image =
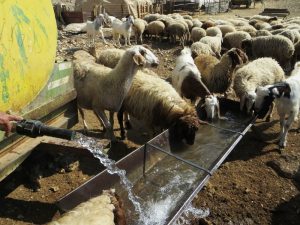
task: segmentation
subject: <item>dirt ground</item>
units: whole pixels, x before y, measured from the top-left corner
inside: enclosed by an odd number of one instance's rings
[[[299,135],[296,130],[297,124],[295,123],[288,136],[288,145],[283,153],[278,150],[277,144],[269,142],[275,139],[279,131],[278,115],[275,113],[273,121],[269,123],[258,120],[253,128],[242,140],[221,166],[213,175],[203,190],[199,192],[193,202],[195,206],[210,209],[210,215],[204,220],[194,224],[264,224],[285,225],[300,224],[300,154],[299,150],[300,146]],[[72,151],[58,148],[52,149],[46,146],[40,146],[16,171],[0,183],[0,225],[21,224],[44,224],[59,216],[59,212],[55,202],[103,169],[101,165],[88,153],[84,151]],[[179,51],[180,47],[164,43],[145,41],[152,47],[154,52],[160,59],[160,64],[156,71],[164,78],[168,77],[174,66],[174,60]],[[141,133],[128,131],[128,140],[112,144],[109,155],[116,160],[121,158],[147,141],[149,137]],[[82,48],[86,41],[86,34],[67,36],[63,34],[59,36],[57,61],[69,58],[72,52],[70,48]],[[194,15],[195,17],[208,18],[225,18],[239,16],[249,16],[262,12],[262,7],[259,2],[255,8],[246,9],[242,8],[234,9],[229,12],[216,15]],[[270,1],[266,1],[266,7],[272,6],[291,9],[291,16],[300,16],[300,0],[286,1]],[[87,120],[91,129],[88,135],[98,138],[103,138],[102,129],[97,119],[92,112],[87,111]],[[82,132],[83,126],[81,121],[73,129]],[[108,48],[101,43],[97,42],[97,48]],[[283,171],[282,166],[286,161],[288,164],[287,169]],[[115,126],[115,135],[119,136],[119,129]],[[299,166],[296,168],[289,168],[294,164]],[[295,170],[299,173],[290,173]],[[112,47],[112,43],[107,46]]]

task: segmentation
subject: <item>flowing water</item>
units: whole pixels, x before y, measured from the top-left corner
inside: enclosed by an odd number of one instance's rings
[[[122,185],[128,193],[128,197],[129,199],[132,203],[134,207],[136,213],[141,216],[142,214],[142,210],[141,205],[138,200],[137,196],[134,195],[132,189],[133,185],[130,180],[126,177],[126,171],[124,170],[119,169],[116,165],[114,160],[109,159],[107,155],[102,151],[103,147],[98,144],[97,143],[95,139],[88,137],[85,136],[79,133],[77,133],[75,139],[73,139],[83,147],[87,149],[92,153],[94,157],[98,158],[102,164],[106,167],[108,172],[111,174],[116,174],[120,177],[120,181]]]
[[[137,191],[131,181],[127,178],[125,170],[122,170],[117,167],[114,160],[109,159],[107,155],[103,151],[103,147],[97,144],[96,140],[78,133],[74,140],[92,153],[94,157],[98,158],[100,161],[107,169],[110,174],[117,174],[120,178],[120,182],[125,191],[128,196],[128,199],[134,207],[132,211],[128,210],[127,214],[130,214],[129,223],[132,224],[155,225],[162,225],[166,224],[169,214],[176,206],[176,202],[179,202],[182,197],[185,193],[185,189],[193,184],[197,178],[197,173],[194,171],[186,169],[186,173],[184,177],[177,174],[178,164],[175,166],[174,162],[172,163],[174,167],[167,163],[169,167],[165,168],[151,170],[148,174],[148,179],[141,179],[139,183],[141,187],[139,187],[145,191]],[[174,225],[180,225],[187,224],[192,214],[196,218],[204,217],[207,212],[193,208],[192,205],[186,208],[180,221]],[[149,181],[153,178],[155,179],[161,175],[161,171],[164,171],[164,174],[172,177],[173,178],[155,189],[158,196],[154,197],[149,193],[154,191]],[[133,193],[133,189],[143,196],[143,198],[138,197]],[[125,200],[125,206],[127,201]],[[165,165],[164,161],[163,165]]]

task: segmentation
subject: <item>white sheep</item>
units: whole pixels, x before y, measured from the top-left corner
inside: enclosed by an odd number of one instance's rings
[[[132,116],[137,119],[144,122],[149,127],[154,129],[155,128],[163,129],[170,128],[170,139],[177,141],[185,140],[187,144],[194,144],[195,134],[200,124],[195,108],[180,97],[174,88],[166,81],[156,76],[149,75],[139,71],[134,78],[130,89],[123,102],[122,110],[118,112],[118,118],[121,130],[121,135],[125,134],[123,126],[123,110],[127,112]]]
[[[206,36],[206,32],[203,28],[195,27],[191,30],[191,39],[193,42],[197,42],[198,41],[202,38]]]
[[[191,45],[192,57],[195,58],[199,55],[203,54],[205,55],[209,55],[216,56],[214,52],[212,50],[210,46],[206,44],[199,41],[196,42]]]
[[[146,28],[146,33],[149,35],[151,35],[151,40],[154,34],[155,39],[156,38],[161,37],[161,36],[163,33],[165,29],[165,24],[161,21],[153,21],[149,23]]]
[[[106,49],[102,50],[98,53],[97,51],[96,56],[96,62],[110,68],[114,68],[117,64],[118,62],[125,52],[126,51],[122,49],[112,48],[110,49]]]
[[[235,32],[227,33],[223,39],[223,46],[228,49],[235,48],[240,48],[241,50],[241,45],[242,41],[247,39],[251,39],[251,37],[249,33],[242,31],[237,31]]]
[[[245,105],[247,113],[251,113],[255,100],[256,96],[255,91],[258,86],[263,86],[283,81],[285,78],[284,71],[280,66],[277,61],[271,58],[260,58],[249,63],[238,68],[234,73],[234,83],[233,88],[236,94],[240,99],[240,110],[243,110]],[[267,118],[268,121],[271,118]]]
[[[219,59],[221,56],[221,51],[222,39],[222,35],[221,37],[217,36],[212,37],[210,36],[206,36],[202,38],[201,38],[200,42],[204,43],[210,46],[212,50]]]
[[[95,43],[95,38],[98,32],[99,34],[100,32],[103,41],[106,45],[107,42],[105,40],[104,35],[102,30],[104,21],[104,16],[100,14],[100,15],[96,17],[94,21],[87,21],[86,26],[86,30],[89,43],[89,45],[94,45]]]
[[[134,24],[134,20],[133,16],[128,16],[127,18],[126,16],[126,21],[122,22],[123,21],[114,20],[112,23],[112,28],[113,38],[115,42],[118,46],[121,46],[119,39],[121,34],[124,37],[125,41],[125,46],[126,46],[128,42],[128,45],[131,45],[130,40],[132,28],[133,22]]]
[[[109,122],[103,110],[107,110],[111,112],[115,112],[119,111],[123,100],[130,88],[132,80],[138,69],[147,66],[158,66],[158,59],[151,51],[142,46],[134,46],[126,51],[114,69],[111,69],[95,63],[95,59],[90,56],[87,57],[88,54],[83,51],[78,52],[73,56],[75,57],[74,64],[75,88],[76,87],[78,104],[80,108],[91,109],[95,112],[103,124],[109,137],[113,140],[115,139],[113,132],[112,121]],[[85,129],[87,129],[86,123],[84,119],[84,115],[82,110],[79,110],[83,118]]]
[[[135,36],[135,37],[136,42],[137,44],[139,39],[141,45],[143,43],[142,36],[144,32],[146,27],[148,24],[145,20],[137,18],[137,20],[136,18],[133,24],[133,28],[132,26]]]
[[[260,111],[264,108],[268,108],[270,103],[276,98],[277,111],[280,118],[280,124],[279,147],[281,148],[285,148],[287,143],[287,135],[290,128],[293,122],[297,121],[299,112],[300,104],[300,61],[294,65],[295,66],[290,77],[289,77],[283,82],[272,85],[257,88],[256,94],[255,105],[255,109],[260,115]],[[298,126],[298,132],[300,127],[300,123]]]
[[[293,44],[292,41],[285,37],[278,35],[274,35],[276,36],[265,36],[253,38],[250,40],[246,40],[242,41],[242,50],[243,48],[250,59],[256,59],[260,57],[271,57],[277,60],[282,67],[287,69],[289,65],[295,49]]]
[[[219,27],[218,27],[214,26],[216,27],[211,27],[206,29],[206,35],[209,36],[216,37],[214,36],[221,37],[222,37],[222,32]]]
[[[236,28],[232,25],[218,25],[218,26],[222,33],[223,38],[227,33],[234,32],[236,31]]]

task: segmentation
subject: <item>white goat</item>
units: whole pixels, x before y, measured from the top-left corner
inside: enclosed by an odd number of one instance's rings
[[[217,117],[221,119],[219,111],[219,106],[217,98],[213,95],[211,93],[204,83],[202,82],[201,75],[191,55],[191,49],[186,47],[181,51],[181,54],[177,58],[175,63],[176,65],[172,73],[172,85],[181,96],[190,99],[194,103],[200,97],[203,103],[207,116],[207,118],[212,119],[215,117],[215,112],[218,112]]]
[[[115,139],[112,126],[113,120],[109,122],[103,110],[109,110],[111,113],[119,111],[122,103],[131,86],[133,77],[137,73],[137,69],[147,66],[158,66],[158,59],[150,50],[138,45],[131,48],[126,51],[114,69],[109,68],[95,63],[95,59],[87,53],[83,51],[75,52],[74,57],[75,58],[74,63],[75,87],[77,92],[77,97],[79,108],[91,109],[93,110],[103,124],[106,129],[106,132],[113,141]],[[84,123],[85,129],[87,129],[82,109],[79,109]]]
[[[105,41],[104,35],[102,30],[104,22],[104,16],[102,14],[98,14],[100,15],[96,17],[94,21],[87,21],[86,26],[87,35],[89,43],[89,45],[94,45],[95,43],[95,38],[98,33],[100,33],[101,36],[104,43],[107,44],[106,39]]]
[[[286,147],[288,130],[290,129],[292,123],[297,120],[298,115],[300,106],[300,61],[295,66],[291,76],[287,78],[284,82],[279,83],[262,87],[258,87],[256,91],[255,111],[259,112],[259,117],[264,115],[260,115],[261,111],[266,112],[269,105],[276,98],[277,113],[278,112],[280,119],[280,124],[279,147],[282,148]],[[288,118],[286,120],[285,118],[287,114]],[[300,127],[298,126],[298,132]]]
[[[119,38],[121,34],[124,37],[125,41],[125,46],[126,46],[128,42],[128,45],[131,45],[130,40],[132,28],[133,22],[134,24],[134,19],[132,16],[128,16],[126,20],[126,21],[123,22],[118,20],[114,20],[112,23],[112,28],[113,38],[115,42],[118,46],[121,46]]]

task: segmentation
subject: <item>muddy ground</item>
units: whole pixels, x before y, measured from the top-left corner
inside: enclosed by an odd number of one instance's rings
[[[300,224],[300,141],[296,122],[289,133],[288,147],[281,153],[275,143],[268,143],[275,139],[279,131],[278,117],[276,113],[272,122],[268,123],[258,120],[253,128],[242,140],[226,160],[214,174],[206,186],[197,196],[193,202],[195,206],[210,209],[210,215],[201,223],[210,224]],[[72,151],[41,146],[12,174],[0,183],[0,225],[19,224],[45,224],[60,215],[55,203],[57,200],[89,179],[103,169],[96,160],[84,151]],[[180,48],[164,42],[160,43],[156,41],[146,41],[153,49],[155,54],[160,58],[160,66],[155,70],[163,77],[168,77],[174,66],[174,60]],[[128,131],[128,140],[113,144],[109,152],[110,156],[117,160],[135,149],[147,141],[149,137],[140,132]],[[86,42],[86,34],[68,36],[62,33],[59,38],[58,49],[58,61],[71,57],[72,48],[83,48]],[[198,14],[193,16],[204,18],[212,17],[217,18],[226,18],[238,16],[250,16],[262,11],[262,7],[259,3],[255,9],[238,8],[226,13],[215,15],[208,15]],[[102,129],[97,119],[92,112],[87,111],[87,120],[91,129],[89,135],[98,138],[103,138]],[[292,13],[291,16],[299,16],[300,4],[298,0],[292,1],[267,1],[267,7],[272,4],[278,7],[288,7]],[[97,48],[103,48],[112,47],[111,40],[109,46],[104,46],[101,42],[97,42]],[[82,123],[78,123],[73,129],[82,132]],[[119,137],[119,129],[115,126],[115,134]],[[106,35],[110,41],[110,34],[106,31]]]

